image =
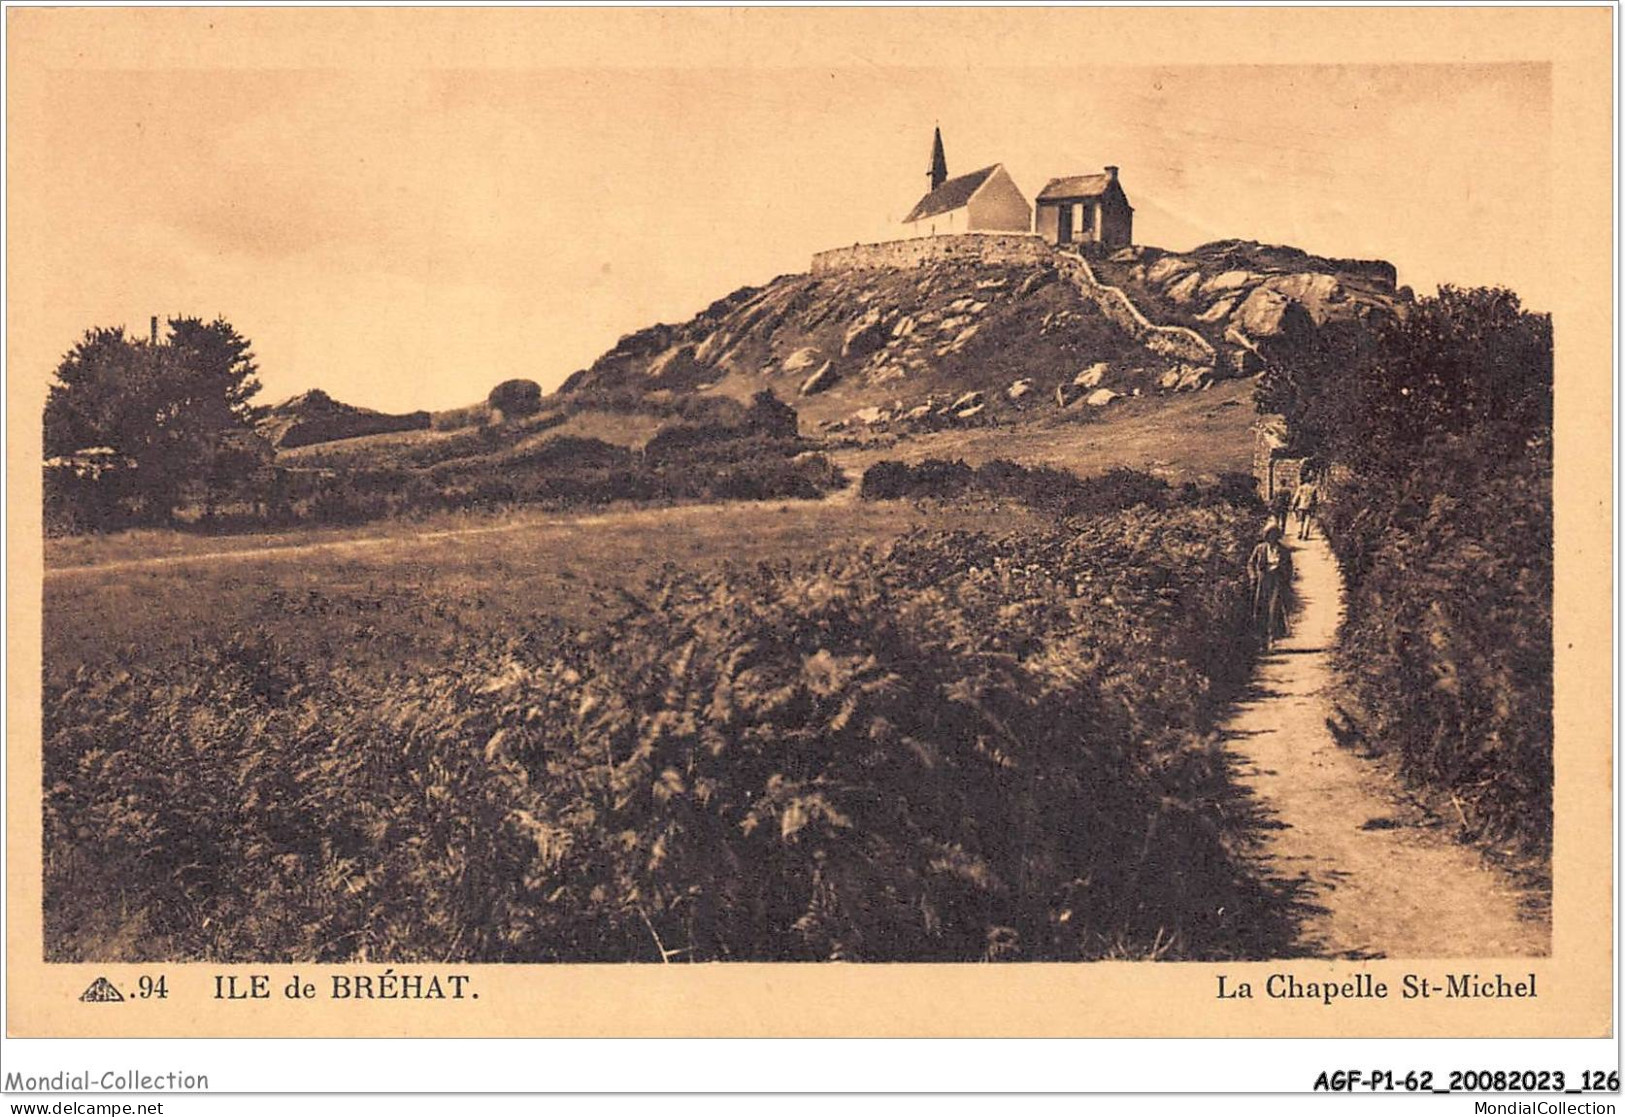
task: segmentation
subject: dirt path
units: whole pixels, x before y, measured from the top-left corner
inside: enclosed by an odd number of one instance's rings
[[[1302,604],[1292,635],[1262,660],[1252,690],[1224,725],[1239,784],[1254,797],[1260,816],[1261,842],[1254,854],[1267,876],[1296,894],[1297,938],[1289,953],[1316,956],[1425,958],[1531,956],[1549,953],[1549,928],[1542,920],[1520,917],[1521,890],[1472,848],[1453,842],[1442,829],[1420,826],[1420,811],[1404,801],[1392,776],[1379,764],[1337,744],[1326,724],[1331,711],[1325,692],[1333,679],[1330,659],[1341,605],[1339,573],[1327,546],[1318,538],[1296,545],[1297,588]]]

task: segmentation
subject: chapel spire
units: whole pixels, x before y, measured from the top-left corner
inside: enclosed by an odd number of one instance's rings
[[[944,150],[939,126],[934,130],[934,136],[929,173],[930,189],[934,191],[944,183],[948,177]]]

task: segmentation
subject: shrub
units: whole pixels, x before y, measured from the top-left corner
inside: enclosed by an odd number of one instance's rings
[[[55,960],[369,961],[1064,960],[1120,956],[1228,957],[1260,954],[1257,896],[1222,843],[1223,758],[1206,731],[1245,671],[1243,574],[1250,517],[1226,506],[1116,511],[1077,529],[995,536],[919,531],[884,549],[745,570],[665,574],[628,596],[631,612],[585,631],[548,628],[501,642],[461,642],[439,666],[366,677],[349,667],[305,673],[276,645],[251,637],[167,663],[136,661],[50,681],[45,699],[45,859],[48,956]]]
[[[895,499],[909,496],[945,499],[971,492],[1014,500],[1063,519],[1100,515],[1140,505],[1161,509],[1174,501],[1199,505],[1224,505],[1256,512],[1261,509],[1250,476],[1228,475],[1213,486],[1187,485],[1177,494],[1166,482],[1150,474],[1120,467],[1098,476],[1082,478],[1066,470],[1047,467],[1029,467],[1004,459],[995,459],[973,469],[961,461],[925,460],[914,465],[888,460],[875,463],[864,474],[859,492],[863,499]]]
[[[1473,833],[1497,839],[1512,838],[1541,855],[1549,852],[1552,833],[1552,697],[1551,320],[1526,312],[1509,290],[1441,288],[1437,297],[1420,299],[1403,318],[1376,328],[1363,325],[1328,334],[1287,365],[1268,369],[1260,384],[1260,406],[1286,414],[1302,451],[1334,462],[1323,488],[1321,517],[1340,562],[1348,591],[1339,647],[1347,688],[1345,713],[1370,747],[1393,753],[1414,783],[1453,797]]]
[[[492,412],[499,412],[504,419],[527,416],[540,410],[542,393],[539,383],[523,379],[510,379],[495,386],[488,395],[487,406]]]
[[[773,438],[792,439],[797,437],[799,424],[797,413],[794,408],[783,402],[770,390],[764,389],[755,394],[744,416],[744,425],[756,433]]]
[[[1403,772],[1418,783],[1454,794],[1472,831],[1494,839],[1516,838],[1535,850],[1548,849],[1552,831],[1552,538],[1550,461],[1537,456],[1492,461],[1472,439],[1440,437],[1417,456],[1412,480],[1397,493],[1387,481],[1351,472],[1336,473],[1328,488],[1324,519],[1348,579],[1347,609],[1339,647],[1350,699],[1347,712],[1370,745],[1397,755]]]
[[[969,488],[974,478],[973,469],[961,460],[927,459],[914,465],[890,460],[875,463],[866,470],[860,484],[860,496],[867,500],[896,499],[907,497],[932,497],[943,499],[961,495]]]

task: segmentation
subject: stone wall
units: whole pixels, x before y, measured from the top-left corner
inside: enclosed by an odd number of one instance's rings
[[[1161,355],[1211,369],[1217,362],[1217,353],[1208,341],[1192,330],[1184,327],[1155,324],[1149,321],[1125,292],[1118,288],[1101,283],[1081,254],[1071,250],[1058,253],[1057,259],[1060,271],[1081,294],[1093,301],[1106,317],[1145,347]]]
[[[1053,262],[1054,250],[1040,238],[1026,234],[973,234],[923,237],[826,250],[813,255],[810,271],[815,275],[844,271],[913,268],[940,262],[976,262],[992,265],[1040,266]]]
[[[1284,416],[1276,414],[1262,416],[1254,427],[1255,440],[1253,458],[1253,470],[1260,496],[1268,503],[1273,501],[1278,493],[1294,493],[1308,459],[1289,450],[1288,424]]]
[[[1265,496],[1266,501],[1273,502],[1277,495],[1282,493],[1293,494],[1302,478],[1307,459],[1300,457],[1278,457],[1272,459],[1270,463]]]

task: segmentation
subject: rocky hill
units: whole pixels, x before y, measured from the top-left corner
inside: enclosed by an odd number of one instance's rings
[[[428,428],[431,414],[421,411],[400,415],[384,413],[341,403],[319,390],[312,390],[268,408],[256,424],[259,433],[276,447],[288,449],[342,439]]]
[[[657,325],[622,338],[613,349],[566,381],[559,393],[580,399],[720,394],[742,399],[765,387],[796,407],[806,429],[937,426],[1107,406],[1121,397],[1198,390],[1219,379],[1248,376],[1328,321],[1399,313],[1410,293],[1394,289],[1394,268],[1383,262],[1330,260],[1289,248],[1226,240],[1177,255],[1152,248],[1129,248],[1108,260],[1087,262],[1067,252],[1037,264],[949,258],[909,267],[850,268],[781,277],[762,288],[741,288],[685,323]]]
[[[1255,371],[1258,357],[1288,356],[1292,346],[1329,322],[1374,320],[1403,312],[1412,299],[1409,288],[1396,288],[1395,268],[1388,262],[1323,258],[1294,248],[1236,240],[1213,242],[1185,253],[1171,253],[1149,247],[1131,248],[1095,265],[1101,281],[1119,286],[1148,314],[1166,322],[1186,325],[1231,352],[1236,372]]]

